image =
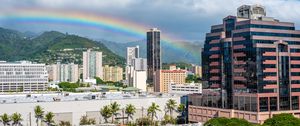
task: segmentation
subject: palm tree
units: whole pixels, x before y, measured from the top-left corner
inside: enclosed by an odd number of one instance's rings
[[[151,117],[151,120],[153,123],[154,115],[157,119],[157,111],[162,111],[159,109],[159,105],[155,104],[157,103],[152,102],[151,106],[147,109],[147,115]]]
[[[68,121],[60,121],[59,126],[71,126],[71,123]]]
[[[179,116],[184,117],[184,122],[186,122],[186,118],[184,114],[183,114],[185,110],[185,105],[183,104],[179,104],[179,105],[177,109],[177,110],[181,115]]]
[[[106,124],[108,121],[108,117],[109,119],[112,115],[112,112],[110,106],[107,105],[105,106],[100,110],[100,114],[101,114],[105,121]]]
[[[166,104],[166,109],[168,113],[169,111],[169,115],[172,117],[173,117],[172,114],[175,109],[176,111],[177,102],[173,99],[169,99]]]
[[[128,119],[127,121],[128,121],[130,117],[132,119],[134,118],[132,117],[136,111],[136,109],[134,105],[130,104],[128,104],[125,109],[125,112],[129,118]]]
[[[4,126],[9,125],[10,120],[11,121],[9,116],[7,115],[9,114],[4,113],[4,114],[0,116],[0,120],[3,124]]]
[[[119,113],[118,112],[120,109],[120,105],[116,102],[114,102],[110,104],[112,116],[112,123],[114,123],[114,119],[116,115],[117,116]]]
[[[13,121],[12,125],[17,126],[21,125],[21,121],[23,120],[20,113],[13,113],[11,117],[12,123]]]
[[[43,120],[44,112],[42,107],[38,105],[38,106],[35,107],[34,110],[36,120],[37,126],[39,126],[39,122],[42,118]]]
[[[47,112],[44,118],[44,122],[49,126],[53,126],[54,124],[53,125],[54,122],[53,117],[54,119],[54,114],[52,112],[48,112],[48,114]]]

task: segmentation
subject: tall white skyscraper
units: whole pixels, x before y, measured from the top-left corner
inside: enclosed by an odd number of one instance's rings
[[[137,47],[127,47],[127,66],[131,66],[132,64],[132,60],[135,58],[139,58],[139,46],[135,46]]]
[[[53,64],[52,67],[52,71],[51,75],[53,79],[53,81],[66,82],[73,82],[73,83],[78,81],[79,77],[79,69],[77,64],[64,64],[56,63],[58,64]]]
[[[101,77],[99,78],[103,79],[103,75],[102,58],[102,52],[95,51],[91,51],[89,48],[86,52],[83,52],[83,78],[84,80],[89,79],[93,79],[95,77]]]

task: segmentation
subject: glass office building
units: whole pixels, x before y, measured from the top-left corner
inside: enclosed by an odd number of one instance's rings
[[[296,30],[294,23],[286,22],[282,22],[276,19],[267,16],[264,7],[259,5],[243,5],[237,9],[237,16],[229,16],[224,18],[222,24],[212,26],[210,33],[207,33],[204,48],[202,52],[203,78],[208,82],[210,93],[203,94],[200,98],[201,103],[196,103],[198,100],[190,100],[190,104],[197,104],[203,106],[230,109],[242,111],[257,112],[286,111],[299,110],[300,82],[300,31]]]

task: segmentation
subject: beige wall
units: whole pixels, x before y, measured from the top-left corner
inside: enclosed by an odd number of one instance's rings
[[[169,84],[172,83],[181,84],[185,83],[186,75],[186,71],[184,70],[159,70],[161,71],[157,71],[156,76],[157,76],[156,83],[157,83],[156,86],[159,87],[159,90],[154,90],[157,92],[159,92],[168,93],[169,89],[167,88],[169,88]]]
[[[222,109],[209,107],[195,106],[191,106],[190,104],[189,109],[189,113],[188,117],[190,122],[205,122],[212,118],[219,117],[233,118],[237,118],[244,119],[252,123],[257,123],[261,124],[266,120],[276,114],[285,113],[290,113],[299,118],[300,116],[300,110],[282,111],[261,112],[239,111],[240,110],[226,109]]]

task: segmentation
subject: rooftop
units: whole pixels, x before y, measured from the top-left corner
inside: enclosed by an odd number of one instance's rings
[[[103,93],[99,92],[89,92],[87,93],[57,93],[37,94],[4,94],[0,95],[0,104],[4,104],[23,103],[46,102],[53,102],[72,101],[79,101],[98,100],[112,100],[133,99],[152,98],[161,98],[174,97],[177,95],[163,94],[152,94],[148,93],[140,94],[132,93],[112,92]]]

